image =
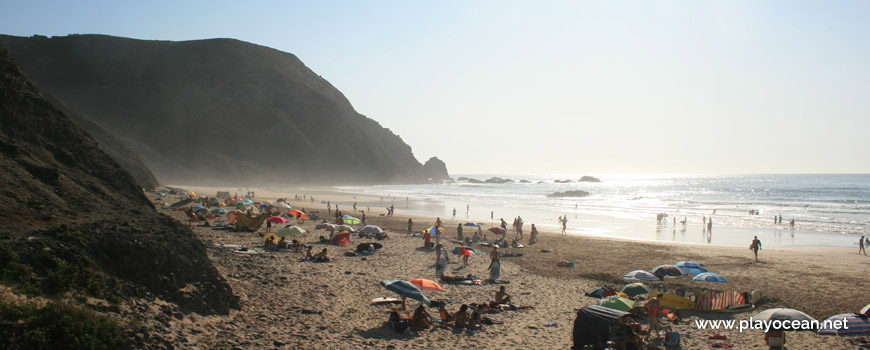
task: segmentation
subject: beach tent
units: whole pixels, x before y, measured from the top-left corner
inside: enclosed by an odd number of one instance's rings
[[[268,214],[264,213],[258,216],[252,216],[244,213],[238,212],[236,215],[235,226],[235,230],[240,230],[257,231],[262,225],[264,221],[268,218]]]
[[[829,317],[825,322],[821,323],[822,327],[818,330],[818,334],[823,335],[836,335],[843,336],[866,335],[870,334],[870,318],[864,315],[858,314],[842,314]],[[834,327],[836,324],[837,328]]]
[[[356,230],[350,226],[344,225],[338,225],[334,227],[334,230],[340,232],[344,231],[351,232],[356,232]]]
[[[601,300],[597,302],[597,305],[602,306],[609,308],[627,312],[631,310],[634,306],[636,302],[633,300],[621,297],[615,296],[610,296]]]
[[[653,274],[658,278],[662,279],[666,276],[681,276],[685,273],[680,268],[674,265],[670,265],[664,264],[666,265],[660,265],[649,271]]]
[[[660,279],[655,275],[649,272],[642,270],[635,270],[624,274],[623,278],[627,280],[653,281],[660,281]]]
[[[379,234],[384,233],[383,229],[377,226],[373,225],[368,225],[360,229],[360,232],[374,234]]]
[[[629,313],[597,305],[588,305],[577,311],[577,317],[574,322],[573,333],[573,345],[571,349],[582,349],[587,345],[591,345],[606,344],[610,334],[610,327],[616,323],[618,319]]]
[[[604,287],[597,287],[585,293],[586,296],[600,299],[617,294],[615,291],[608,289]]]
[[[341,232],[333,237],[331,241],[331,244],[336,245],[343,246],[350,242],[350,233],[348,232]]]
[[[733,305],[742,305],[748,302],[744,293],[735,291],[711,291],[709,290],[704,292],[695,299],[695,310],[708,311],[724,310]]]
[[[721,283],[727,282],[727,280],[722,276],[718,274],[710,272],[707,272],[699,274],[692,278],[693,280],[698,281],[712,282]]]
[[[289,226],[281,229],[276,232],[275,234],[280,237],[285,236],[297,236],[306,234],[306,230],[298,226]]]
[[[634,297],[638,295],[647,294],[651,293],[654,289],[643,283],[632,283],[624,286],[620,291],[624,293],[630,297]]]
[[[687,274],[698,274],[702,273],[707,272],[706,268],[699,264],[691,261],[678,261],[674,265],[681,269]]]

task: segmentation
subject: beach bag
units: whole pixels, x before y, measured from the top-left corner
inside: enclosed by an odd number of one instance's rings
[[[678,332],[666,332],[664,345],[669,346],[678,346],[680,343],[680,333]]]

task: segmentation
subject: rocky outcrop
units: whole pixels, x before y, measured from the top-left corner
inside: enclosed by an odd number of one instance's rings
[[[426,177],[428,181],[434,182],[453,181],[449,176],[446,165],[445,163],[436,157],[432,157],[424,163],[422,169],[422,175]]]
[[[601,180],[597,178],[590,176],[582,176],[580,180],[579,178],[579,182],[601,182]]]
[[[514,180],[497,177],[492,177],[484,181],[484,183],[501,184],[508,183],[512,183],[515,181]]]
[[[182,310],[203,313],[225,313],[238,306],[238,299],[207,258],[204,245],[189,230],[170,218],[157,213],[133,178],[102,150],[93,138],[44,98],[34,84],[28,80],[18,66],[0,48],[0,186],[0,242],[0,282],[24,293],[50,296],[68,293],[118,301],[133,296],[157,297],[176,303]]]
[[[579,190],[571,190],[573,191],[558,192],[554,192],[547,195],[547,197],[584,197],[590,195],[590,193],[585,191]]]
[[[0,41],[8,47],[10,54],[42,89],[83,114],[119,138],[145,162],[160,182],[190,184],[268,184],[343,183],[426,182],[431,174],[414,156],[410,147],[398,136],[375,121],[356,112],[343,94],[292,54],[232,39],[214,39],[179,42],[138,40],[100,35],[72,35],[52,38],[0,36]],[[442,176],[439,168],[434,175]]]

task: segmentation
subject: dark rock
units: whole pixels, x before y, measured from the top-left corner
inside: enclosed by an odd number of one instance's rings
[[[579,178],[579,182],[601,182],[601,180],[597,178],[590,176],[582,176],[580,180]]]
[[[449,176],[446,165],[445,163],[436,157],[432,157],[423,164],[422,173],[425,178],[426,177],[429,182],[441,182],[449,180],[453,180]]]
[[[476,179],[470,178],[466,181],[469,183],[474,183],[478,184],[480,183],[484,183],[483,181]]]
[[[585,191],[579,190],[571,190],[573,191],[558,192],[554,192],[547,195],[547,197],[584,197],[590,195],[590,193]]]
[[[555,180],[554,183],[569,183],[573,182],[573,181],[569,179],[564,179],[566,180]]]
[[[497,184],[510,183],[514,182],[513,180],[509,179],[505,179],[497,177],[492,177],[484,181],[486,183],[492,183]]]

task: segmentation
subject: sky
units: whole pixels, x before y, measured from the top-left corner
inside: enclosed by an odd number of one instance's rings
[[[870,1],[244,1],[0,1],[0,33],[14,35],[104,34],[142,39],[171,40],[234,38],[296,54],[306,65],[342,91],[357,111],[400,135],[422,163],[434,155],[446,162],[450,173],[542,174],[547,173],[870,173],[870,143],[864,133],[870,129],[870,44]]]

